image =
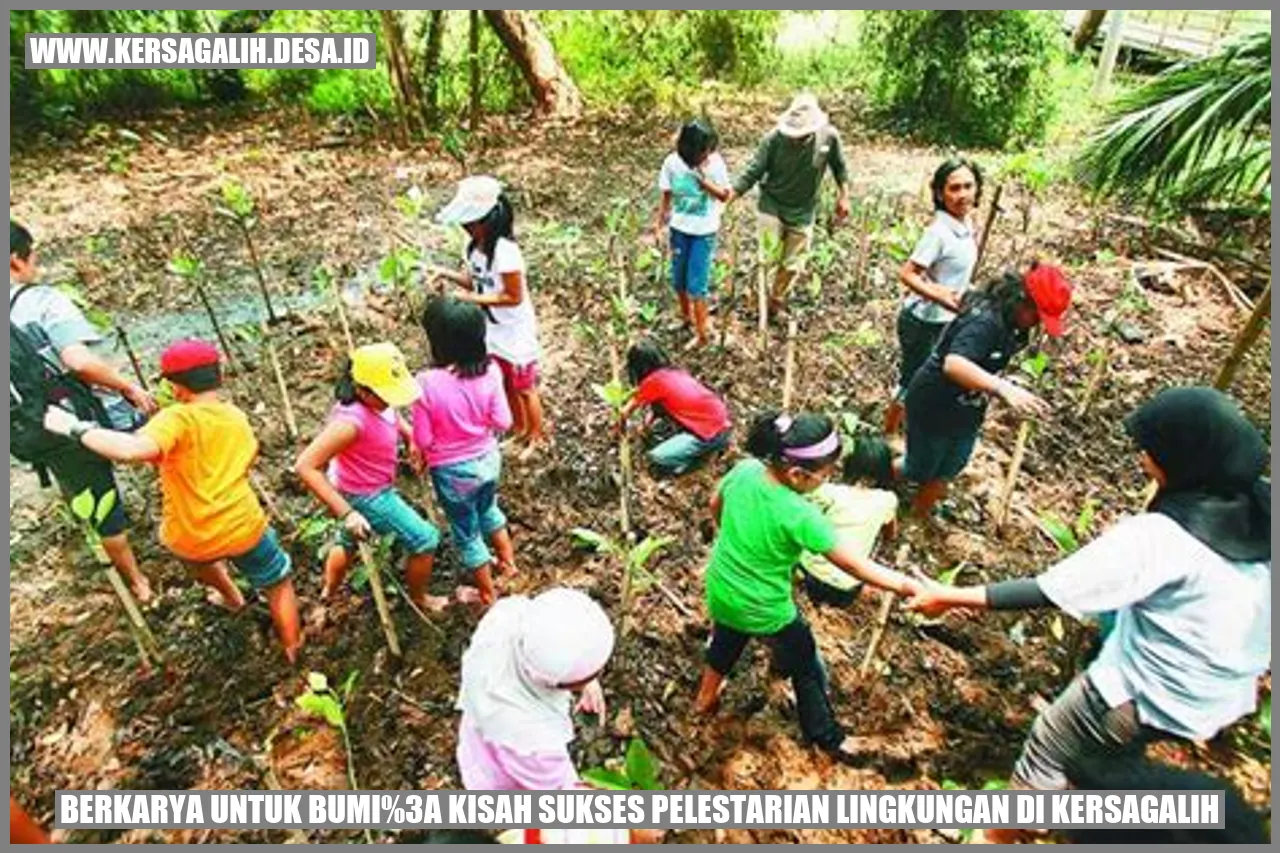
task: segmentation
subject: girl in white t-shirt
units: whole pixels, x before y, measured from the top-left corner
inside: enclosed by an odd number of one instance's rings
[[[682,321],[686,327],[692,326],[696,335],[690,345],[705,346],[710,342],[707,318],[711,274],[723,204],[729,199],[731,180],[724,160],[717,151],[718,138],[714,129],[703,119],[694,119],[683,125],[677,139],[676,150],[667,155],[661,168],[658,181],[661,199],[654,224],[655,240],[661,242],[663,225],[669,224],[672,281],[679,300]]]
[[[525,262],[514,235],[514,213],[499,181],[489,176],[472,176],[461,181],[454,199],[436,216],[439,223],[463,226],[470,238],[464,254],[464,272],[439,271],[441,275],[463,286],[456,298],[479,305],[487,315],[486,345],[491,357],[499,365],[513,416],[513,439],[527,444],[520,457],[525,458],[544,441],[543,411],[538,389],[540,349],[536,316],[528,287]]]

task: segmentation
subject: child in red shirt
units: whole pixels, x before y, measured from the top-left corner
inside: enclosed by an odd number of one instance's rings
[[[658,414],[672,420],[680,431],[649,450],[647,457],[654,476],[676,477],[696,469],[714,454],[728,447],[733,435],[726,404],[720,397],[685,371],[672,366],[666,354],[657,344],[646,340],[631,347],[627,355],[628,375],[636,391],[621,413],[623,424],[636,409],[648,405]],[[652,425],[652,415],[643,428]]]

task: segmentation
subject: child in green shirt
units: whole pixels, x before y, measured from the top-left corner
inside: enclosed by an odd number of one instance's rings
[[[862,580],[902,595],[912,595],[920,586],[904,574],[876,565],[860,555],[855,544],[836,530],[819,508],[804,498],[828,480],[840,458],[840,440],[832,421],[823,415],[804,414],[794,417],[769,412],[755,421],[746,446],[754,458],[739,462],[722,481],[712,502],[712,514],[720,528],[706,576],[706,602],[714,625],[694,711],[705,714],[715,709],[723,682],[753,636],[763,638],[772,645],[780,669],[792,678],[801,726],[806,739],[840,759],[849,758],[849,745],[831,707],[822,663],[811,630],[797,611],[792,595],[792,571],[805,550],[824,555],[836,566]]]

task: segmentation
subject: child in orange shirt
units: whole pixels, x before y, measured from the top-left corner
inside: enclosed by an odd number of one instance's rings
[[[247,478],[258,453],[258,443],[243,411],[218,396],[221,380],[218,349],[205,341],[185,340],[170,345],[161,355],[161,373],[173,388],[178,404],[165,408],[136,433],[119,432],[79,420],[66,410],[51,406],[46,414],[45,427],[52,432],[69,436],[93,452],[117,462],[147,462],[158,466],[163,500],[160,541],[193,570],[197,579],[214,590],[216,602],[234,611],[244,607],[245,600],[227,570],[229,561],[258,589],[264,591],[285,655],[292,664],[302,643],[297,601],[291,578],[291,560],[280,544]]]

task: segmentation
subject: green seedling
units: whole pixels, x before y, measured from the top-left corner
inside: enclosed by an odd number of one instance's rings
[[[1005,790],[1009,787],[1007,780],[993,779],[987,781],[979,790],[987,791],[992,790]],[[942,783],[941,790],[966,790],[963,786],[951,779],[945,779]],[[962,843],[966,844],[970,843],[974,835],[975,830],[971,828],[959,830],[959,836]]]
[[[233,221],[240,231],[246,245],[267,313],[268,322],[274,325],[278,319],[273,307],[262,264],[254,242],[252,233],[257,224],[256,206],[251,194],[245,186],[234,180],[228,179],[220,186],[220,203],[215,205],[215,212]]]
[[[168,264],[169,271],[191,285],[203,305],[212,327],[230,366],[234,369],[235,361],[233,352],[225,335],[204,285],[206,269],[203,261],[188,253],[179,249],[171,258]]]
[[[351,790],[359,790],[354,761],[346,710],[360,670],[352,670],[336,693],[330,686],[327,678],[323,673],[313,672],[308,673],[308,690],[295,698],[295,703],[302,711],[325,722],[340,731],[344,744],[348,777]],[[366,838],[371,842],[371,833],[366,829]]]
[[[146,622],[136,601],[110,560],[103,546],[98,528],[115,507],[117,497],[113,489],[96,499],[91,489],[86,489],[69,500],[70,512],[78,523],[85,541],[95,559],[99,564],[126,613],[131,635],[144,665],[164,662],[159,645]]]
[[[605,384],[593,384],[592,388],[599,398],[606,403],[615,414],[620,412],[632,396],[632,390],[627,388],[623,383],[617,380],[612,380]]]
[[[1065,557],[1078,551],[1085,539],[1091,534],[1099,502],[1091,498],[1086,500],[1076,518],[1071,524],[1066,523],[1058,515],[1047,511],[1040,514],[1039,521],[1044,531],[1056,544]]]
[[[583,772],[583,779],[597,787],[609,790],[665,790],[659,779],[661,765],[641,737],[632,737],[620,766],[602,766],[589,768]]]
[[[657,575],[649,568],[649,564],[660,551],[676,541],[674,537],[667,536],[659,537],[648,536],[643,540],[629,548],[617,540],[586,528],[575,528],[569,532],[577,544],[591,548],[597,552],[618,558],[624,564],[626,583],[624,590],[624,612],[632,592],[642,594],[659,583]]]

